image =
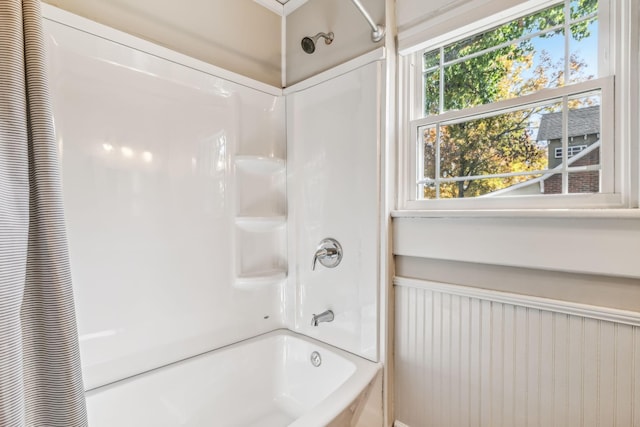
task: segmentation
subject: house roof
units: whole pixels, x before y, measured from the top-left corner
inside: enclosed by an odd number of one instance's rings
[[[600,106],[589,107],[569,110],[568,117],[568,136],[572,137],[592,134],[596,134],[600,132]],[[562,137],[562,112],[544,114],[541,119],[536,141],[559,139]]]

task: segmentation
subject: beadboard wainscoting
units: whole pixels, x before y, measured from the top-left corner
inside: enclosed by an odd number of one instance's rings
[[[413,279],[395,278],[396,319],[395,334],[395,412],[398,426],[420,427],[473,426],[499,427],[542,426],[640,426],[640,313],[617,310]]]

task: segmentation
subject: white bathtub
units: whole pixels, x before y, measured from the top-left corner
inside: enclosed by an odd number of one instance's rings
[[[279,330],[86,392],[90,427],[160,427],[164,426],[267,427],[320,427],[330,425],[355,425],[354,418],[359,415],[380,365],[314,340],[285,330]],[[310,359],[313,351],[320,353],[322,364],[318,367],[313,366]]]

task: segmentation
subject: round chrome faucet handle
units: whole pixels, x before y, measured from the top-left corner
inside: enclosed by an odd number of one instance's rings
[[[312,269],[314,271],[318,260],[323,266],[329,268],[334,268],[341,263],[343,253],[342,248],[339,242],[332,238],[324,238],[319,244],[314,255],[312,265]]]

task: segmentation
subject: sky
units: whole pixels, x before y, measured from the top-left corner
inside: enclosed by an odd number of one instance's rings
[[[583,72],[588,75],[598,76],[598,56],[597,52],[598,44],[598,27],[597,22],[592,22],[589,27],[590,36],[578,41],[570,38],[570,48],[571,52],[576,54],[587,64]],[[537,52],[545,50],[552,54],[553,57],[559,59],[564,58],[564,38],[562,33],[550,38],[534,38],[532,42]]]

